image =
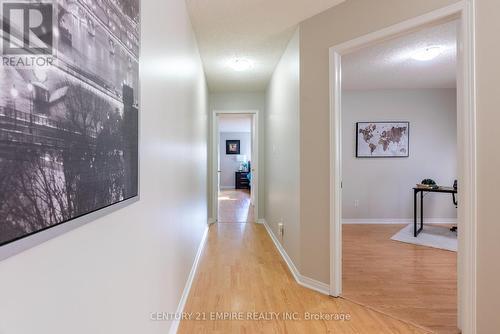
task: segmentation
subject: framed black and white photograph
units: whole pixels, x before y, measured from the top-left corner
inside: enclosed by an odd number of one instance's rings
[[[140,0],[72,1],[0,1],[3,21],[3,31],[0,102],[0,246],[5,245],[138,196],[139,67],[140,25]],[[19,19],[21,11],[28,20],[37,19],[29,24],[30,30],[22,28],[26,23]]]
[[[358,122],[356,125],[356,157],[361,158],[374,158],[409,157],[409,122]]]
[[[240,153],[240,140],[226,140],[226,154],[229,155],[239,155]]]

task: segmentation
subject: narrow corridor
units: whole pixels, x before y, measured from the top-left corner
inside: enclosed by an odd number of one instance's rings
[[[219,217],[218,221],[221,223],[238,223],[255,222],[253,205],[251,204],[250,191],[243,189],[238,189],[236,190],[233,189],[229,190],[221,190],[219,194]]]
[[[188,314],[192,312],[193,319],[181,321],[179,333],[331,333],[426,333],[428,332],[345,300],[326,296],[301,286],[297,284],[269,237],[264,226],[259,224],[214,224],[210,229],[206,246],[184,311]],[[351,320],[306,320],[307,311],[311,317],[347,316]],[[286,315],[293,316],[296,320],[283,320]],[[265,317],[269,320],[256,321],[260,317]]]

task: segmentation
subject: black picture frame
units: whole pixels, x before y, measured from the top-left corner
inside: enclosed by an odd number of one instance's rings
[[[356,139],[355,156],[357,158],[408,158],[410,151],[410,121],[375,121],[369,122],[357,122],[356,125],[356,136],[355,134]],[[364,124],[368,125],[371,124],[377,125],[386,124],[406,124],[406,135],[407,141],[405,150],[405,154],[397,155],[376,155],[360,154],[360,125]]]
[[[240,153],[240,140],[226,140],[226,155],[239,155]]]
[[[0,67],[0,73],[14,71],[18,74],[7,77],[0,101],[0,173],[3,177],[0,181],[0,261],[11,255],[10,249],[19,252],[126,206],[139,199],[139,104],[140,6],[141,0],[99,2],[93,7],[77,2],[75,12],[79,19],[86,19],[91,24],[87,30],[72,30],[73,22],[66,26],[61,18],[71,11],[68,2],[61,3],[57,11],[53,11],[52,2],[29,2],[13,3],[10,8],[26,13],[34,11],[40,14],[49,28],[40,36],[33,34],[46,46],[42,49],[31,49],[17,45],[11,51],[16,60],[27,56],[34,57],[33,64],[15,68],[8,66]],[[104,23],[88,18],[111,10],[122,25],[116,32],[103,28]],[[62,71],[46,59],[43,72],[37,72],[33,65],[44,57],[52,60],[52,48],[58,57],[63,56],[71,71]],[[93,49],[105,48],[108,52],[104,58],[94,51],[82,59],[85,50],[92,45]],[[58,27],[59,34],[53,34],[52,27]],[[96,37],[96,29],[103,32],[100,36]],[[4,24],[10,25],[10,15]],[[23,36],[25,41],[32,37]]]

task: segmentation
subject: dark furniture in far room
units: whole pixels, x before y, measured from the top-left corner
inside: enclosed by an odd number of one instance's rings
[[[440,187],[432,188],[416,187],[413,188],[414,192],[414,237],[417,237],[419,233],[423,230],[423,202],[424,192],[443,193],[452,194],[453,198],[453,201],[455,205],[457,204],[455,195],[458,193],[457,188],[453,187]],[[418,227],[417,220],[417,205],[418,207],[417,201],[418,195],[420,192],[420,227]]]
[[[250,189],[250,181],[248,177],[249,172],[241,172],[237,171],[236,173],[235,171],[235,188],[238,189]]]

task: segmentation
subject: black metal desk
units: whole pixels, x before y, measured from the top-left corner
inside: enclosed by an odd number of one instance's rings
[[[423,221],[423,196],[425,192],[442,193],[452,194],[454,203],[456,203],[455,195],[457,194],[457,189],[452,187],[439,187],[434,189],[430,188],[418,187],[414,188],[414,237],[417,237],[418,235],[423,229],[424,222]],[[417,220],[417,199],[420,192],[420,227],[418,227]]]

